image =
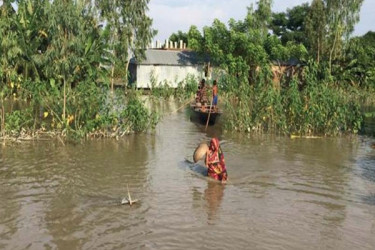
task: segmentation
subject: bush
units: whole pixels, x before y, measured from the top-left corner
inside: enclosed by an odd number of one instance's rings
[[[18,133],[23,129],[29,129],[33,124],[33,120],[32,113],[30,108],[22,110],[16,110],[12,112],[5,115],[5,131],[9,133]]]

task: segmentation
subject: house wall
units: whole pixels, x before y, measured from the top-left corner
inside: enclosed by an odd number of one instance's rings
[[[179,82],[183,81],[186,77],[189,74],[193,75],[201,79],[204,75],[203,66],[182,66],[154,65],[137,65],[136,80],[137,88],[151,88],[151,78],[152,74],[155,77],[157,84],[161,84],[163,85],[166,80],[170,87],[176,88]]]

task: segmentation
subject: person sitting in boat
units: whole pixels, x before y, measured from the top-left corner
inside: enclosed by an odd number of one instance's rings
[[[206,154],[205,164],[208,169],[208,176],[217,180],[221,181],[222,183],[226,183],[228,176],[227,172],[223,153],[220,146],[219,141],[217,138],[212,138],[210,144],[209,148]]]
[[[205,79],[202,79],[200,83],[200,85],[198,89],[197,98],[198,102],[199,102],[203,105],[205,105],[207,102],[207,97],[206,93],[207,91],[207,87],[205,85]]]
[[[202,90],[202,83],[204,79],[203,79],[199,82],[198,87],[198,88],[196,92],[196,103],[201,103],[202,94],[201,96]],[[204,87],[204,82],[203,85]]]

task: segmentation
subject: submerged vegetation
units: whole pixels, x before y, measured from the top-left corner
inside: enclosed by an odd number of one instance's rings
[[[312,135],[336,135],[344,133],[356,133],[361,129],[363,118],[361,106],[368,102],[374,102],[375,76],[375,32],[370,32],[362,37],[349,38],[359,18],[359,12],[363,1],[313,0],[311,4],[303,4],[281,13],[271,13],[272,0],[259,0],[256,9],[250,6],[244,20],[236,21],[231,19],[228,26],[216,19],[210,27],[204,27],[202,35],[196,26],[191,26],[187,34],[180,31],[169,38],[173,41],[181,38],[202,55],[209,54],[212,63],[226,72],[217,76],[222,93],[225,97],[225,106],[226,110],[225,129],[260,133],[269,132],[285,134]]]
[[[107,1],[47,1],[23,0],[19,1],[2,1],[0,8],[0,55],[0,106],[0,130],[2,137],[23,135],[34,136],[51,133],[68,138],[81,138],[85,136],[117,136],[132,132],[140,132],[156,126],[158,116],[150,112],[134,91],[115,91],[113,83],[117,73],[127,69],[127,60],[129,52],[138,58],[143,58],[145,45],[149,44],[155,32],[151,27],[152,20],[146,16],[148,0],[115,2]],[[7,103],[22,102],[22,109]],[[122,73],[123,80],[126,84],[127,71]]]
[[[202,33],[193,25],[187,33],[180,32],[169,37],[171,41],[184,40],[189,47],[205,57],[209,55],[211,65],[218,69],[215,75],[219,83],[221,100],[225,100],[225,128],[231,130],[261,133],[266,132],[306,135],[336,135],[342,133],[357,133],[362,125],[363,116],[361,110],[361,105],[374,106],[375,72],[375,32],[370,32],[361,37],[349,37],[358,18],[362,0],[345,1],[331,0],[313,0],[311,5],[305,4],[289,9],[284,13],[271,13],[272,0],[260,0],[255,10],[251,5],[244,20],[230,20],[228,26],[216,19],[210,27],[205,26]],[[144,50],[156,33],[152,28],[152,20],[146,15],[148,0],[112,2],[108,1],[41,1],[29,0],[11,1],[7,0],[0,7],[0,133],[2,138],[52,135],[72,139],[88,137],[118,137],[129,133],[146,131],[155,127],[160,115],[149,110],[140,96],[144,91],[127,88],[129,54],[139,59],[144,58]],[[181,100],[189,99],[195,93],[199,79],[189,76],[175,88],[171,88],[166,81],[160,85],[154,77],[149,76],[152,87],[148,93],[152,98],[167,98],[173,96]],[[118,77],[125,83],[125,88],[114,89],[114,81]],[[287,64],[291,59],[297,63]]]
[[[357,93],[334,86],[322,84],[318,84],[314,81],[308,81],[302,90],[300,90],[296,79],[292,79],[289,84],[281,89],[277,89],[270,85],[263,85],[249,86],[243,87],[247,90],[235,93],[227,93],[227,97],[226,108],[228,112],[226,119],[225,125],[227,129],[250,132],[274,132],[284,134],[311,135],[336,135],[346,132],[357,133],[361,127],[362,117],[360,109],[360,102],[353,100]]]

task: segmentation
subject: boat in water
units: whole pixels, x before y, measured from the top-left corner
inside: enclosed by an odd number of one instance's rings
[[[208,123],[211,125],[215,124],[215,123],[217,119],[222,113],[218,108],[211,105],[202,105],[201,103],[197,103],[195,102],[190,104],[190,109],[192,110],[193,114],[201,123],[206,124],[208,119]]]

